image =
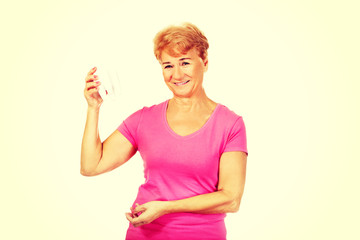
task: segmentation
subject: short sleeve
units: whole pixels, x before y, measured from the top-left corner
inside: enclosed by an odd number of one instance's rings
[[[140,122],[143,110],[144,109],[141,109],[131,115],[121,123],[121,125],[116,129],[127,138],[134,147],[136,149],[138,149],[138,129]]]
[[[228,136],[224,151],[222,152],[240,151],[244,152],[248,155],[247,146],[246,131],[244,122],[242,117],[239,117],[234,124]]]

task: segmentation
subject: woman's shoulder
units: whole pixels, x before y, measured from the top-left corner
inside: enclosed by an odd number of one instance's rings
[[[167,100],[160,103],[151,105],[149,106],[144,106],[133,113],[130,117],[134,117],[139,119],[139,120],[144,118],[148,120],[152,118],[157,118],[161,116],[163,112],[167,105],[168,100]]]
[[[168,100],[162,102],[161,103],[155,104],[148,106],[144,106],[141,110],[145,113],[149,114],[154,113],[158,113],[163,111],[167,106]]]
[[[226,106],[225,105],[219,104],[218,106],[217,115],[215,119],[214,123],[217,129],[231,135],[236,133],[241,132],[245,129],[245,124],[242,115],[237,114],[237,113]]]
[[[129,119],[135,119],[140,120],[144,115],[148,117],[161,112],[164,107],[166,107],[166,104],[168,100],[165,101],[157,104],[156,104],[148,106],[144,106],[141,108],[140,108],[131,114],[128,118]]]
[[[237,113],[226,106],[220,103],[218,103],[218,107],[217,116],[220,118],[225,121],[236,121],[240,118],[242,118],[242,115],[237,114]]]

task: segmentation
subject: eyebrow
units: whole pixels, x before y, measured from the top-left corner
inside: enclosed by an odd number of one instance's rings
[[[187,60],[191,60],[191,58],[182,58],[178,60],[182,61]],[[169,64],[171,64],[171,62],[163,62],[162,65]]]

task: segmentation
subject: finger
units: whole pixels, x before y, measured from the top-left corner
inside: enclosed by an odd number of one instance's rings
[[[137,209],[141,208],[146,204],[139,205],[141,204],[135,203],[136,207],[134,208]]]
[[[130,209],[132,214],[133,214],[134,217],[139,217],[135,214],[134,210],[135,212],[135,208],[131,207]]]
[[[95,72],[96,72],[97,68],[95,67],[93,68],[87,73],[86,78],[85,77],[86,82],[88,82],[90,77],[92,77]]]
[[[84,87],[88,90],[95,88],[98,88],[101,84],[101,82],[97,81],[95,82],[88,82],[86,83],[86,87]]]
[[[95,73],[97,69],[97,67],[93,67],[88,73],[87,75],[91,75]]]
[[[98,75],[88,75],[85,79],[85,81],[86,83],[91,82],[98,81],[99,80]]]
[[[131,213],[125,213],[125,215],[128,221],[132,223],[132,222],[134,218],[133,218]]]
[[[136,219],[132,217],[131,213],[125,213],[127,220],[135,227],[136,227],[146,224],[145,222],[141,220],[139,221]]]
[[[98,94],[99,89],[98,88],[94,88],[89,90],[84,94],[91,96],[94,94]]]
[[[136,207],[133,212],[133,214],[138,216],[139,215],[144,211],[144,209],[143,211],[140,207]]]
[[[142,212],[146,210],[146,208],[145,204],[141,205],[140,205],[136,203],[136,208],[134,209],[134,213],[137,213]]]
[[[132,222],[131,222],[134,227],[136,227],[146,224],[146,222],[141,218],[134,218]]]
[[[85,89],[85,94],[87,95],[91,95],[96,92],[99,92],[99,88],[97,87],[91,87],[87,89]]]
[[[138,216],[134,214],[134,208],[132,207],[130,207],[130,210],[133,218],[138,217]]]
[[[137,211],[139,212],[135,212],[134,211],[133,216],[138,217],[140,217],[143,213],[143,211]]]

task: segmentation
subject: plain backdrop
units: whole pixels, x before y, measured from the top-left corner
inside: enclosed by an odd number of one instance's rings
[[[115,101],[105,101],[101,109],[100,132],[103,141],[130,114],[142,107],[159,103],[171,97],[171,93],[163,82],[160,66],[153,55],[153,36],[164,27],[186,21],[196,24],[205,34],[210,42],[209,55],[209,70],[205,76],[204,86],[209,97],[225,105],[243,117],[247,128],[249,156],[246,186],[239,213],[227,215],[228,240],[359,239],[359,175],[359,107],[360,65],[359,2],[350,0],[334,1],[307,0],[299,1],[262,0],[246,1],[156,1],[79,1],[75,0],[51,1],[2,1],[0,9],[1,39],[1,125],[1,194],[0,203],[1,239],[88,239],[124,239],[128,223],[124,215],[133,202],[139,186],[143,181],[142,160],[138,154],[123,166],[107,174],[89,178],[80,175],[80,148],[87,107],[83,94],[85,76],[92,66],[113,64],[120,74],[120,95]]]

